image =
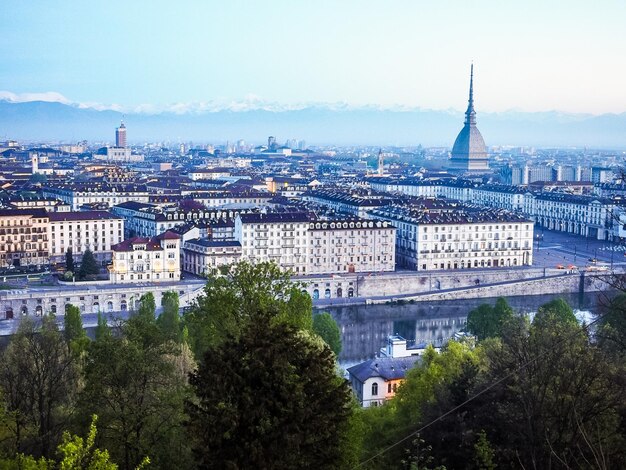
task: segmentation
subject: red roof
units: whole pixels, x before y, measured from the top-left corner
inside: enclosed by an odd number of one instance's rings
[[[156,238],[160,240],[180,240],[180,236],[174,232],[169,230],[158,236]]]
[[[111,249],[119,252],[134,251],[134,245],[146,245],[146,251],[159,251],[163,250],[161,243],[162,240],[180,240],[180,236],[173,232],[168,230],[162,234],[153,238],[141,237],[135,237],[131,238],[112,246]]]
[[[151,239],[144,237],[133,237],[110,247],[114,251],[123,252],[134,251],[134,245],[146,245],[146,251],[162,251],[163,249],[157,237]]]

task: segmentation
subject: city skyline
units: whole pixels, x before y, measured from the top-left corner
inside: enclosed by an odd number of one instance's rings
[[[17,102],[39,100],[127,112],[191,112],[260,109],[283,110],[322,104],[331,107],[381,107],[385,109],[426,109],[463,111],[466,101],[466,78],[470,63],[475,62],[477,112],[527,111],[556,111],[585,114],[623,113],[626,91],[619,82],[626,66],[619,47],[626,39],[621,23],[626,16],[626,5],[611,0],[591,9],[586,2],[528,2],[523,5],[494,2],[394,2],[393,6],[369,2],[272,2],[268,4],[193,2],[182,5],[160,2],[85,4],[71,1],[60,4],[43,4],[34,9],[21,2],[9,1],[1,22],[5,37],[0,49],[0,99]]]

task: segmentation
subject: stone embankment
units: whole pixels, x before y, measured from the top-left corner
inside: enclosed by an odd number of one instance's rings
[[[565,294],[602,291],[610,289],[610,275],[583,275],[577,274],[567,274],[530,279],[505,281],[492,284],[477,285],[465,288],[450,289],[441,291],[399,296],[388,298],[378,298],[366,299],[366,303],[383,303],[400,300],[417,302],[482,298],[508,297],[530,295],[555,294]]]
[[[303,277],[297,279],[310,294],[316,306],[342,305],[370,303],[382,303],[395,300],[421,301],[467,299],[486,297],[574,293],[600,291],[610,289],[610,278],[618,272],[583,272],[544,268],[502,269],[454,271],[377,273],[365,274],[346,274],[331,276]]]

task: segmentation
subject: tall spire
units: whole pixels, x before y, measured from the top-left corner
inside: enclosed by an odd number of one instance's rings
[[[466,116],[465,125],[476,125],[476,113],[474,108],[473,91],[473,63],[471,64],[470,83],[469,96],[468,107],[466,112]]]

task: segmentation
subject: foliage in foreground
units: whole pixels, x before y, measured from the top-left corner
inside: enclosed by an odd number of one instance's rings
[[[476,347],[450,342],[439,355],[428,350],[421,364],[409,372],[395,399],[381,408],[362,410],[366,429],[363,461],[426,426],[418,439],[411,439],[387,450],[367,464],[365,468],[432,468],[439,465],[448,468],[546,468],[559,469],[582,468],[626,468],[626,404],[623,399],[626,389],[626,365],[623,354],[619,353],[620,337],[624,332],[606,320],[597,333],[603,335],[608,327],[610,335],[598,341],[576,322],[571,308],[560,298],[541,306],[532,324],[524,317],[514,316],[503,322]],[[621,323],[621,315],[606,315],[615,324]],[[616,304],[618,309],[626,304],[623,297]]]
[[[194,436],[194,451],[198,464],[203,468],[338,468],[342,458],[342,436],[351,412],[351,392],[347,382],[336,375],[334,355],[327,345],[309,333],[284,323],[274,323],[272,314],[260,310],[255,316],[255,321],[246,325],[237,337],[231,336],[220,345],[209,349],[198,371],[191,376],[191,384],[199,400],[188,402],[190,436]]]

